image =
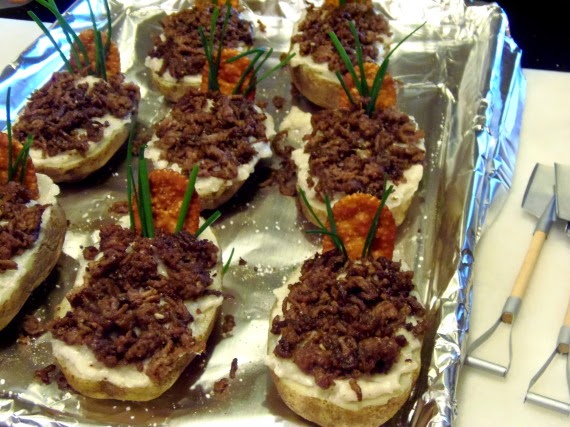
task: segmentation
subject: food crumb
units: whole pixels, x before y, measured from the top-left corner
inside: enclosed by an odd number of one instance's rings
[[[247,261],[240,257],[238,265],[240,266],[244,266],[247,265]]]
[[[266,32],[266,28],[267,28],[265,24],[260,20],[258,18],[257,22],[259,27],[260,32],[264,33]]]
[[[213,390],[216,395],[225,393],[229,386],[229,379],[224,377],[214,383],[214,385]]]
[[[47,325],[39,319],[32,315],[26,315],[23,320],[22,331],[26,336],[21,338],[32,337],[36,338],[44,334],[47,330]]]
[[[276,109],[282,109],[284,106],[286,101],[284,97],[277,95],[272,98],[273,105],[274,105]]]
[[[47,385],[51,384],[55,380],[57,384],[59,389],[63,391],[67,391],[72,390],[68,383],[65,377],[58,367],[54,364],[50,364],[45,367],[34,372],[34,377],[38,380]]]
[[[223,334],[226,334],[230,332],[234,329],[236,325],[235,318],[233,315],[229,314],[224,316],[222,324],[222,330]]]
[[[123,215],[129,213],[128,202],[129,201],[124,200],[122,201],[118,201],[112,204],[109,209],[109,212],[112,213]]]
[[[232,361],[229,375],[231,379],[234,379],[236,377],[236,373],[238,368],[238,359],[236,358],[235,357]]]

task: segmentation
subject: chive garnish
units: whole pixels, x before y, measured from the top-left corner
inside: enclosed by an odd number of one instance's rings
[[[329,236],[336,247],[341,253],[346,260],[347,258],[347,253],[341,238],[340,237],[337,232],[336,225],[332,211],[332,209],[329,198],[325,194],[325,200],[327,216],[331,229],[327,229],[325,226],[315,213],[306,196],[305,191],[298,187],[298,191],[301,196],[303,202],[313,217],[316,221],[320,228],[306,231],[307,234],[317,234]]]
[[[217,78],[223,44],[228,21],[231,13],[231,6],[229,2],[226,5],[226,10],[218,43],[218,47],[215,58],[214,55],[214,46],[216,26],[219,15],[219,9],[215,6],[212,13],[209,38],[206,37],[202,26],[198,28],[201,39],[208,64],[208,90],[213,91],[219,91],[219,85]]]
[[[29,153],[33,139],[33,135],[28,135],[27,139],[19,153],[15,163],[14,174],[20,169],[19,181],[21,185],[24,183]]]
[[[323,229],[327,229],[326,228],[319,218],[315,213],[307,198],[305,193],[303,189],[299,188],[298,187],[299,194],[300,194],[303,201],[303,202],[308,209],[312,216],[320,227]]]
[[[203,224],[199,228],[195,234],[196,239],[207,227],[208,227],[213,223],[221,216],[221,212],[217,209],[213,214],[208,217]]]
[[[10,118],[11,87],[8,87],[6,99],[6,108],[7,126],[8,148],[8,183],[11,179],[13,164],[13,152],[12,137],[11,116]]]
[[[183,228],[185,220],[187,215],[188,207],[192,198],[198,173],[198,165],[194,165],[189,175],[189,180],[181,207],[175,231],[176,234]]]
[[[257,84],[264,80],[283,67],[295,56],[295,52],[289,55],[277,65],[259,77],[257,77],[258,72],[274,51],[272,47],[267,51],[261,48],[254,48],[226,60],[227,64],[238,60],[245,56],[252,55],[254,56],[249,65],[244,69],[236,86],[233,91],[233,94],[237,94],[241,93],[245,96],[247,95],[256,88]],[[245,79],[250,72],[252,75],[248,87],[244,90],[242,90],[242,86]]]
[[[58,8],[54,0],[36,0],[39,4],[46,8],[53,14],[65,35],[68,42],[71,46],[72,51],[74,51],[74,57],[77,53],[75,47],[71,41],[71,37],[72,38],[81,51],[84,57],[84,61],[80,61],[77,54],[76,58],[78,65],[83,64],[83,66],[89,65],[90,62],[87,53],[87,51],[83,43],[75,33],[71,27],[63,17]]]
[[[94,32],[95,46],[96,75],[102,77],[105,81],[107,80],[106,71],[106,57],[105,52],[103,48],[101,33],[97,28],[96,20],[93,11],[90,0],[87,0],[87,4],[88,6]]]
[[[132,199],[133,191],[137,192],[136,191],[134,180],[132,164],[132,158],[133,142],[135,133],[136,121],[136,117],[133,117],[130,127],[128,140],[127,145],[127,188],[128,206],[130,225],[130,229],[135,229],[134,213],[133,208]],[[137,196],[134,197],[138,200]]]
[[[13,135],[12,133],[10,105],[11,101],[11,87],[8,87],[6,101],[6,115],[7,121],[6,125],[7,129],[8,147],[8,159],[7,182],[14,181],[19,169],[20,173],[18,177],[20,183],[23,183],[24,181],[29,153],[33,141],[33,137],[29,135],[26,140],[16,158],[14,160]]]
[[[147,162],[144,156],[144,151],[146,146],[142,145],[139,150],[138,172],[139,196],[139,215],[142,211],[141,221],[143,233],[143,236],[151,238],[154,237],[154,226],[153,221],[150,188],[148,176]]]
[[[105,46],[105,58],[110,51],[112,35],[112,20],[110,8],[107,0],[104,0],[104,5],[106,13],[107,19],[107,38]]]
[[[74,58],[79,68],[88,68],[88,74],[93,74],[107,81],[106,64],[106,58],[111,46],[112,28],[111,13],[109,5],[107,0],[103,1],[106,13],[107,21],[107,39],[105,44],[103,44],[101,31],[98,30],[94,13],[90,1],[87,1],[94,33],[95,49],[95,70],[92,69],[86,47],[72,28],[65,20],[58,8],[54,0],[36,0],[36,2],[46,8],[53,14],[61,28],[67,41],[70,45],[71,54]],[[63,60],[66,68],[71,73],[75,72],[70,62],[42,22],[33,12],[29,11],[28,14],[42,30],[51,42]],[[76,44],[79,48],[81,54],[77,51]]]
[[[362,94],[361,82],[357,75],[353,65],[345,49],[336,35],[333,31],[328,33],[334,46],[339,54],[351,76],[356,87],[358,92]],[[357,62],[363,62],[362,56],[357,58]],[[349,26],[354,26],[353,22],[349,22]],[[337,74],[337,78],[341,79]]]
[[[73,68],[70,63],[66,56],[62,51],[49,31],[37,16],[36,14],[29,10],[28,14],[36,23],[41,29],[51,42],[60,55],[64,62],[65,66],[70,73],[73,73]]]
[[[369,256],[379,223],[382,211],[386,203],[389,196],[393,191],[393,187],[391,184],[386,190],[386,180],[385,178],[381,202],[374,216],[366,238],[362,253],[362,258],[366,258]]]
[[[222,269],[222,275],[226,274],[229,268],[234,254],[235,248],[232,248],[230,255],[228,259],[224,265]]]
[[[352,64],[348,55],[335,33],[331,31],[328,34],[333,44],[340,56],[351,76],[358,92],[365,101],[365,110],[367,115],[371,116],[375,109],[376,104],[389,63],[389,58],[399,47],[404,42],[425,25],[425,22],[420,25],[398,43],[386,56],[383,60],[376,74],[371,88],[369,88],[364,70],[364,62],[361,44],[358,35],[354,22],[350,21],[349,26],[351,32],[355,40],[355,50],[360,74],[360,78],[357,77],[355,68]],[[355,103],[340,73],[336,72],[337,77],[349,99],[353,106]]]

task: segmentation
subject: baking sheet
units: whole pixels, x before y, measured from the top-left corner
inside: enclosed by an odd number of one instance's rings
[[[423,370],[412,400],[389,424],[394,425],[451,425],[456,411],[455,392],[469,318],[473,250],[485,223],[496,213],[509,188],[515,161],[524,95],[524,81],[520,67],[520,52],[508,34],[508,20],[497,5],[479,4],[465,5],[460,1],[376,1],[374,5],[388,16],[397,41],[425,21],[426,25],[392,57],[390,72],[404,83],[399,96],[399,109],[413,116],[426,132],[426,172],[406,221],[399,229],[397,253],[415,272],[415,282],[434,322],[423,348]],[[223,336],[219,324],[209,342],[207,353],[193,362],[173,388],[158,399],[148,403],[97,401],[59,390],[55,384],[46,386],[33,379],[33,372],[52,362],[48,345],[41,339],[26,345],[16,342],[20,317],[0,335],[0,422],[7,424],[26,423],[40,425],[93,424],[214,425],[229,422],[240,425],[306,425],[305,421],[293,414],[279,399],[263,364],[269,320],[268,316],[273,300],[272,290],[282,284],[293,270],[319,248],[318,241],[303,233],[307,225],[299,214],[294,199],[280,195],[276,188],[260,188],[259,184],[268,174],[272,161],[264,163],[233,200],[221,208],[224,217],[214,227],[227,260],[232,247],[235,251],[231,267],[224,279],[224,289],[235,297],[223,303],[222,314],[234,314],[237,327],[227,336]],[[109,217],[108,208],[114,201],[125,199],[124,150],[103,170],[82,184],[62,186],[62,203],[71,221],[64,252],[57,269],[26,307],[25,312],[35,312],[38,317],[50,317],[53,305],[61,299],[72,282],[80,245],[88,244],[92,232]],[[166,113],[165,102],[151,85],[143,62],[163,15],[192,4],[184,1],[132,0],[125,2],[111,1],[115,32],[127,78],[141,85],[141,123],[150,125]],[[62,63],[45,38],[41,38],[1,75],[0,100],[3,104],[7,87],[12,86],[12,108],[17,111],[34,88],[44,83]],[[293,0],[247,1],[244,16],[256,25],[256,45],[275,48],[274,60],[288,48],[292,26],[304,4]],[[289,79],[285,72],[260,84],[258,99],[271,100],[275,94],[286,97],[285,109],[277,112],[269,101],[268,107],[278,125],[292,104],[311,108],[301,100],[291,97]],[[79,30],[90,26],[85,0],[80,0],[69,9],[72,25]],[[228,375],[233,357],[238,358],[237,376],[223,395],[212,393],[213,382]],[[5,127],[4,106],[0,105],[0,127]],[[95,12],[102,23],[104,14],[100,3]],[[267,28],[261,33],[258,20]],[[241,257],[247,264],[237,265]]]

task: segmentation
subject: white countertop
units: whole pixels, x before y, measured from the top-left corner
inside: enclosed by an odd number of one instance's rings
[[[570,417],[523,402],[529,382],[554,349],[570,297],[570,237],[565,234],[562,221],[554,225],[544,246],[518,315],[512,327],[502,324],[487,346],[473,353],[482,359],[505,365],[508,359],[508,334],[512,328],[513,354],[511,368],[505,379],[468,366],[462,367],[457,396],[459,415],[455,424],[459,427],[492,426],[542,427],[570,426]],[[528,179],[536,162],[547,164],[557,163],[570,164],[570,73],[564,73],[524,69],[527,82],[527,96],[513,186],[506,202],[495,221],[485,230],[475,252],[473,309],[469,342],[481,335],[499,318],[529,244],[536,221],[535,217],[525,211],[521,205]],[[533,388],[533,392],[570,403],[570,398],[564,370],[566,359],[558,355],[548,371]]]
[[[461,370],[457,396],[459,414],[455,424],[459,427],[503,426],[529,427],[534,426],[570,426],[570,417],[523,402],[529,381],[555,347],[557,337],[570,296],[570,238],[563,233],[563,226],[559,223],[554,226],[545,245],[513,330],[513,361],[507,378],[500,378],[468,366]],[[527,97],[520,144],[513,186],[504,207],[494,222],[489,224],[476,249],[476,261],[474,271],[474,308],[471,318],[470,340],[480,335],[498,318],[516,276],[534,228],[535,218],[521,209],[522,195],[535,162],[550,163],[556,162],[570,164],[570,73],[524,70],[527,81]],[[33,23],[0,19],[0,39],[5,40],[0,49],[0,69],[2,69],[39,35],[40,31]],[[558,363],[550,376],[533,388],[534,392],[570,402],[562,363]],[[508,350],[506,336],[494,341],[476,355],[500,364],[506,364]],[[566,362],[559,355],[558,362]],[[508,332],[509,327],[501,327],[504,331]]]

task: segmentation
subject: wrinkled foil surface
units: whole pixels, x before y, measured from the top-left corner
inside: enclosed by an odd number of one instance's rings
[[[399,228],[396,256],[414,270],[418,292],[429,311],[432,326],[424,342],[422,370],[411,399],[388,425],[451,426],[459,406],[454,395],[463,360],[470,315],[474,247],[485,227],[499,211],[511,185],[526,89],[520,63],[521,52],[509,35],[507,18],[498,5],[447,0],[380,0],[374,5],[389,18],[396,42],[425,21],[425,26],[393,54],[389,71],[402,82],[398,108],[414,117],[426,134],[426,166],[424,176],[405,223]],[[175,385],[160,398],[144,403],[93,400],[58,388],[56,384],[44,385],[34,378],[34,371],[53,362],[47,340],[18,341],[20,322],[26,312],[47,320],[72,283],[82,246],[90,244],[94,232],[111,217],[108,209],[115,201],[126,200],[124,149],[103,169],[79,184],[62,186],[61,202],[70,224],[61,261],[44,285],[37,290],[16,320],[0,334],[0,424],[53,426],[112,424],[133,425],[309,425],[282,403],[264,365],[270,309],[274,301],[272,290],[286,281],[293,270],[319,249],[319,241],[303,232],[308,227],[293,198],[281,195],[276,187],[260,187],[278,158],[261,165],[235,198],[221,208],[223,215],[214,228],[227,263],[231,249],[235,250],[229,270],[224,277],[225,291],[234,296],[224,302],[220,319],[209,341],[207,352],[194,360]],[[152,85],[143,61],[152,44],[151,37],[160,32],[160,20],[167,14],[190,6],[192,2],[148,0],[111,1],[114,35],[121,53],[122,68],[128,79],[140,85],[142,97],[138,121],[149,127],[167,113],[167,104]],[[12,87],[12,109],[14,118],[32,91],[45,83],[64,63],[45,36],[40,38],[2,73],[0,81],[0,128],[6,127],[5,104],[7,87]],[[257,46],[274,47],[273,63],[288,49],[293,26],[305,4],[300,0],[245,0],[243,16],[255,25]],[[259,85],[257,98],[269,101],[268,109],[278,125],[293,104],[307,111],[312,107],[291,95],[289,75],[284,70]],[[68,10],[66,17],[77,32],[91,26],[87,2],[79,0]],[[213,383],[229,375],[232,358],[238,358],[238,374],[224,394],[214,394]],[[221,319],[228,314],[235,316],[236,326],[230,334],[221,334]],[[93,3],[96,19],[103,27],[104,13],[102,4]],[[285,107],[278,111],[270,101],[277,95],[286,97]],[[51,33],[61,42],[63,37],[56,26]]]

